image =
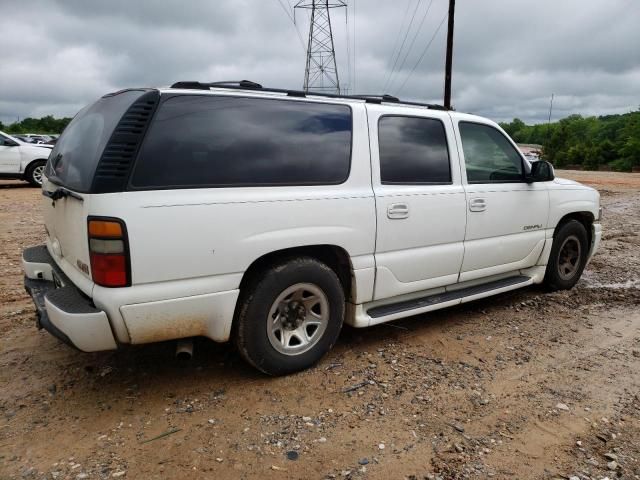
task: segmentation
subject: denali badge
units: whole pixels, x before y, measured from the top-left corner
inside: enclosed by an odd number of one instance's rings
[[[537,224],[535,225],[525,225],[523,228],[524,231],[532,230],[537,229],[543,228],[541,224]]]
[[[78,259],[77,261],[77,265],[80,270],[87,275],[89,275],[89,268],[87,264]]]

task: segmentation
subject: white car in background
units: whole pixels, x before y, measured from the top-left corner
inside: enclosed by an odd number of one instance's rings
[[[39,145],[27,143],[0,131],[0,179],[18,179],[27,181],[34,186],[41,186],[45,166],[52,146]]]
[[[28,133],[23,135],[33,140],[35,143],[40,144],[46,144],[52,140],[53,136],[41,134],[36,134]]]

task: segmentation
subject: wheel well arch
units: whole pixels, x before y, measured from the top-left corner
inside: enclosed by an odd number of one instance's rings
[[[349,301],[355,298],[356,288],[353,273],[353,268],[349,254],[344,248],[334,245],[321,244],[288,248],[270,252],[254,260],[245,271],[239,286],[241,293],[246,286],[259,272],[263,271],[272,265],[284,259],[299,256],[308,256],[316,259],[326,264],[335,272],[339,279],[343,288],[345,294],[345,298]]]
[[[44,162],[46,165],[47,159],[48,158],[37,158],[30,161],[25,165],[23,173],[26,174],[34,163],[37,162]]]
[[[582,211],[580,212],[572,212],[565,215],[560,219],[555,228],[553,236],[555,238],[557,233],[561,226],[570,221],[575,220],[579,222],[584,226],[587,233],[589,245],[591,245],[592,241],[592,226],[595,220],[593,213],[586,211]]]

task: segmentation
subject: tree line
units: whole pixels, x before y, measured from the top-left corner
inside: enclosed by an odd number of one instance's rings
[[[518,143],[530,143],[543,145],[542,157],[558,167],[574,166],[592,170],[606,167],[619,171],[631,171],[633,167],[640,167],[640,110],[624,114],[589,117],[579,115],[572,115],[561,120],[548,124],[527,125],[521,120],[517,118],[508,123],[501,123],[502,128]]]
[[[45,134],[60,134],[71,120],[71,117],[55,118],[51,115],[46,116],[41,118],[25,118],[20,121],[8,125],[4,125],[0,121],[0,130],[10,134],[22,134],[26,133]]]

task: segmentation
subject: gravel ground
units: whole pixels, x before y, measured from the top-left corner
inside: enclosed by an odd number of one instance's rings
[[[345,329],[335,349],[314,369],[284,378],[266,378],[245,365],[231,346],[197,341],[194,360],[182,365],[175,360],[171,342],[97,354],[80,354],[35,328],[33,305],[23,290],[20,257],[22,248],[42,242],[44,232],[39,208],[40,192],[14,181],[0,183],[0,479],[19,478],[75,479],[90,478],[368,478],[372,479],[527,478],[604,479],[640,477],[640,175],[597,172],[557,172],[599,188],[605,209],[603,245],[574,290],[549,294],[535,287],[365,330]]]

